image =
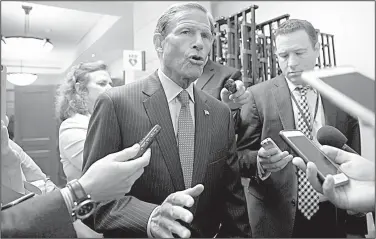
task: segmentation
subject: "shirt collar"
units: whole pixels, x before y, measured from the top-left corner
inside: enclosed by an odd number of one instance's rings
[[[179,93],[184,89],[178,85],[163,73],[161,69],[158,69],[158,76],[161,82],[163,88],[165,92],[168,103],[169,103],[176,98]],[[185,89],[188,93],[192,102],[194,103],[193,84],[190,84],[187,89]]]
[[[287,83],[290,90],[290,92],[293,92],[298,86],[302,86],[301,85],[297,85],[295,84],[285,77]],[[316,90],[314,88],[310,87],[309,89],[311,89],[315,94],[316,92]]]

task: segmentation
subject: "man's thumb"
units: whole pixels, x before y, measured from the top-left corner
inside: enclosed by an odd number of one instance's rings
[[[197,197],[198,196],[203,192],[204,188],[205,187],[201,184],[199,184],[192,188],[189,188],[183,191],[185,193],[193,197]]]
[[[137,144],[134,144],[132,147],[126,148],[121,151],[114,153],[113,152],[113,157],[110,158],[114,161],[120,162],[124,162],[129,160],[136,156],[139,150],[140,150],[140,146],[137,142]]]

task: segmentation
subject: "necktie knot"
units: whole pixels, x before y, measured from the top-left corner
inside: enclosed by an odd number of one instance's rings
[[[186,90],[182,90],[177,97],[180,102],[182,105],[182,107],[185,107],[189,105],[189,95],[187,91]]]
[[[301,96],[305,96],[306,95],[308,90],[312,88],[309,86],[303,86],[305,87],[301,86],[297,86],[296,89],[300,92]]]

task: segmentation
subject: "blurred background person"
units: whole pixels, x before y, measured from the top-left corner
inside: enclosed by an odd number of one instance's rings
[[[88,229],[84,230],[82,222],[78,218],[77,214],[82,216],[89,215],[92,211],[88,205],[95,209],[95,202],[104,201],[120,197],[129,191],[136,180],[140,177],[150,160],[151,150],[149,149],[140,157],[130,161],[127,160],[134,158],[140,149],[140,145],[136,144],[131,147],[125,149],[119,152],[111,154],[93,164],[90,168],[80,179],[69,182],[67,186],[61,189],[36,198],[15,202],[12,199],[12,204],[2,205],[1,216],[1,236],[13,238],[28,237],[40,238],[63,237],[94,238],[93,234],[88,234]],[[11,149],[8,131],[3,121],[1,121],[1,159],[9,163],[20,162],[21,160],[20,156],[15,150]],[[5,194],[2,189],[2,196]]]
[[[56,109],[58,116],[62,122],[59,129],[59,147],[61,162],[68,182],[74,179],[80,178],[82,172],[83,156],[83,152],[86,135],[90,117],[93,111],[94,105],[99,95],[112,87],[112,81],[106,65],[101,61],[81,63],[71,68],[64,81],[60,86],[57,92]]]
[[[16,143],[13,140],[9,139],[9,150],[15,151],[13,152],[18,155],[18,160],[11,160],[7,157],[2,157],[1,164],[2,162],[2,169],[1,178],[2,186],[5,186],[14,191],[23,195],[29,192],[33,192],[39,195],[52,191],[56,188],[55,184],[47,177],[36,163],[31,159],[29,155],[25,153],[23,149]],[[7,127],[9,120],[7,116],[5,118],[5,122],[1,121],[2,127],[4,126]],[[3,135],[1,135],[1,136],[3,140]]]

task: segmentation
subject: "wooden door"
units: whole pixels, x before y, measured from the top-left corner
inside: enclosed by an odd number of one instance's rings
[[[56,86],[52,85],[33,85],[29,86],[15,86],[15,140],[23,149],[35,162],[42,170],[56,184],[58,181],[58,176],[59,156],[57,152],[58,141],[57,140],[57,121],[55,115],[55,100]]]

